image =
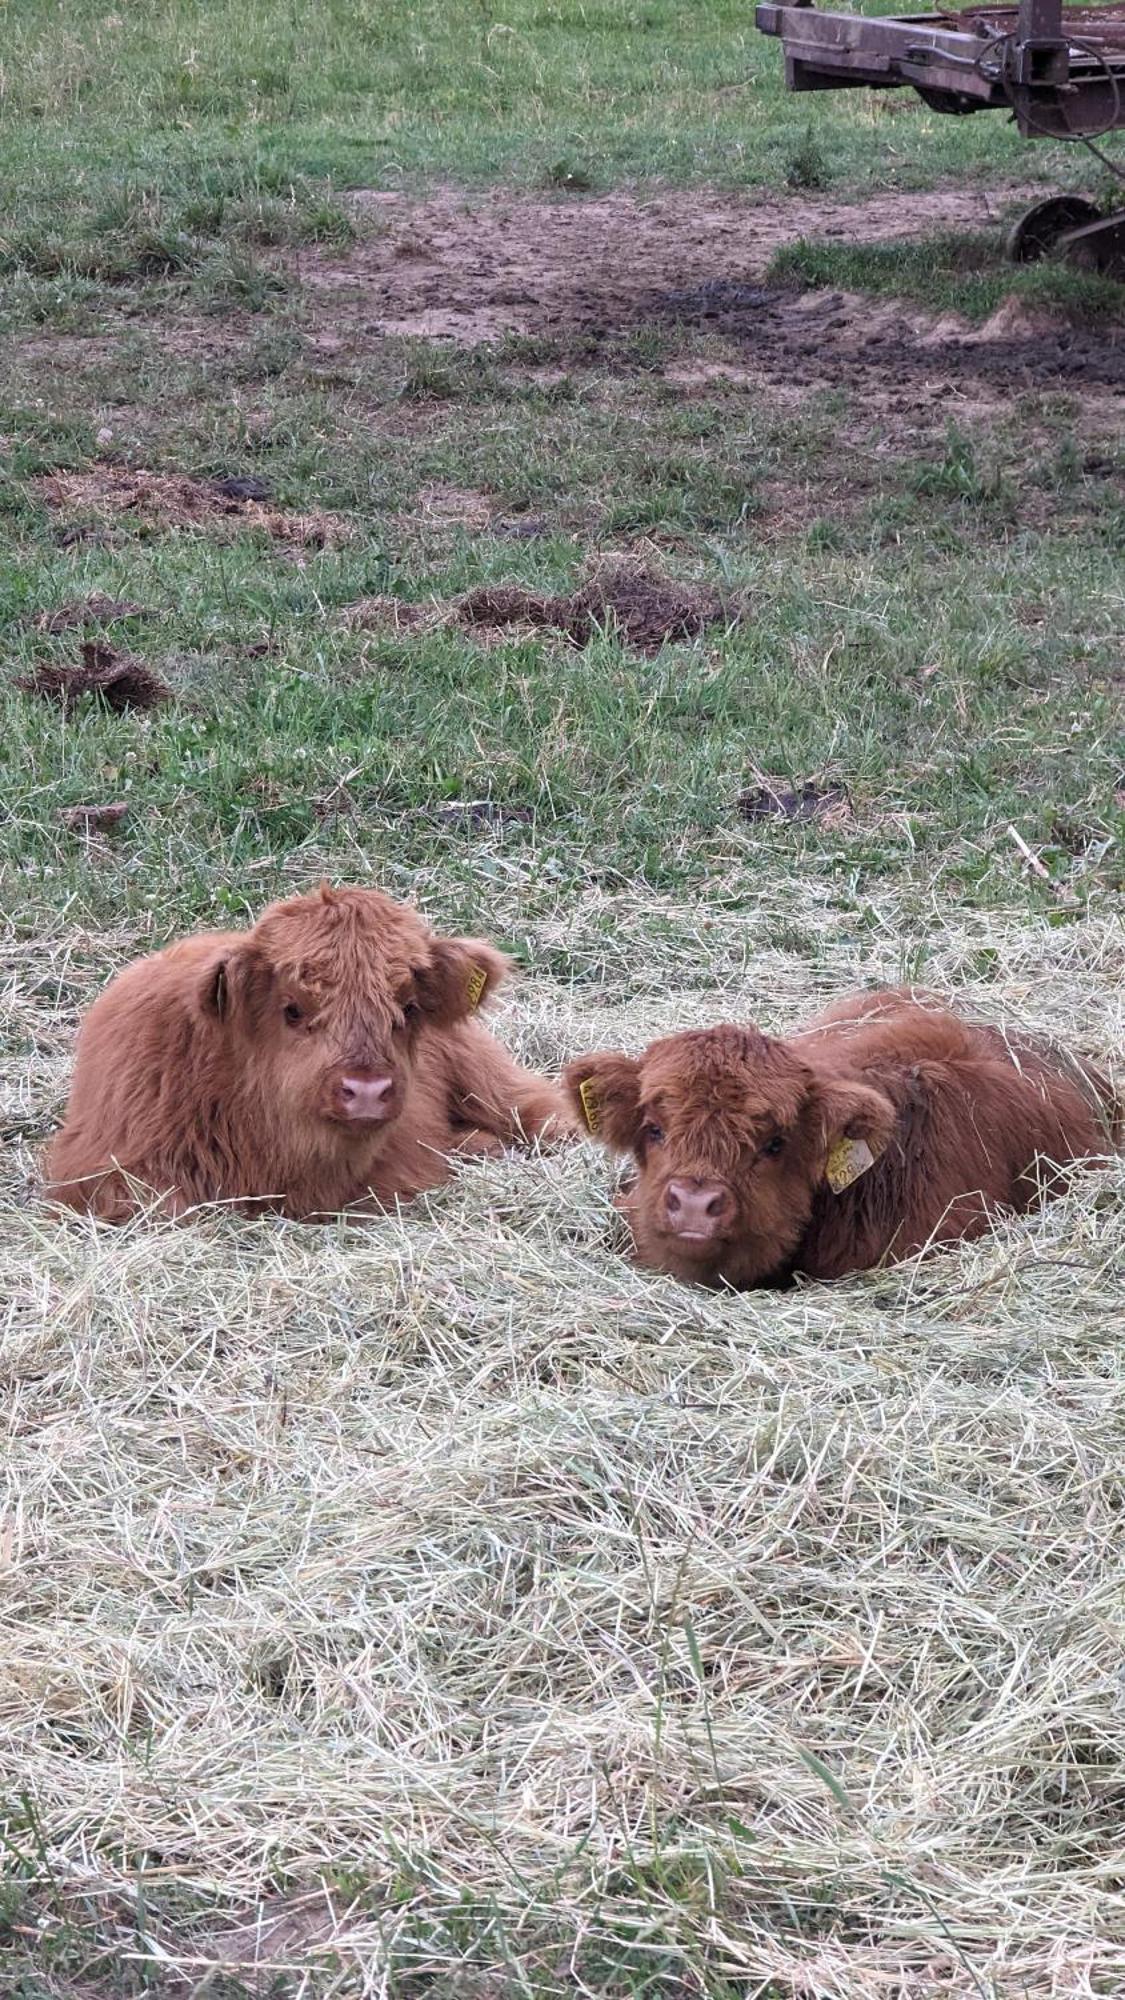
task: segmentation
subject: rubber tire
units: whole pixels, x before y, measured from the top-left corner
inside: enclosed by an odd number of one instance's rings
[[[1026,211],[1009,232],[1005,247],[1008,260],[1017,263],[1037,261],[1049,255],[1060,238],[1068,231],[1098,220],[1101,212],[1092,202],[1078,195],[1060,195],[1045,199]]]

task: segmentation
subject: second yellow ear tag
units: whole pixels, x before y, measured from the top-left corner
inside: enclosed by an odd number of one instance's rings
[[[870,1169],[875,1162],[875,1156],[865,1141],[840,1138],[830,1149],[827,1157],[825,1173],[829,1185],[835,1193],[841,1193]]]
[[[587,1127],[592,1135],[596,1135],[600,1121],[598,1101],[594,1085],[591,1079],[587,1079],[578,1086],[578,1093]]]
[[[475,1010],[479,1005],[488,983],[488,974],[479,967],[475,967],[469,974],[467,985],[467,993],[470,1010]]]

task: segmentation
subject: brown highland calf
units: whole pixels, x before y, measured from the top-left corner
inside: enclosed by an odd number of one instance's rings
[[[469,1017],[504,977],[508,962],[486,942],[436,938],[416,914],[373,889],[322,890],[272,906],[250,931],[195,936],[126,968],[95,1003],[80,1033],[75,1077],[64,1123],[47,1154],[48,1195],[107,1220],[124,1221],[155,1190],[167,1215],[216,1199],[311,1220],[363,1202],[370,1208],[408,1198],[448,1178],[450,1153],[499,1151],[501,1143],[573,1128],[565,1098],[548,1080],[520,1068],[482,1025]]]
[[[797,1274],[823,1280],[907,1256],[924,1246],[979,1236],[999,1210],[1025,1211],[1060,1184],[1064,1167],[1103,1154],[1122,1137],[1122,1108],[1107,1080],[1087,1063],[1031,1038],[961,1021],[929,996],[905,988],[849,998],[789,1039],[771,1039],[752,1027],[723,1026],[657,1040],[637,1059],[614,1053],[588,1055],[568,1065],[564,1080],[589,1129],[611,1150],[632,1153],[637,1172],[618,1200],[631,1226],[638,1262],[688,1280],[739,1287],[784,1283]]]

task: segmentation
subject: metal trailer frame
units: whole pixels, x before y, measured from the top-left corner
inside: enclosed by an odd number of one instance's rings
[[[1018,0],[1018,5],[976,5],[963,11],[877,18],[817,9],[812,0],[762,0],[755,11],[758,29],[782,40],[787,87],[793,91],[911,86],[933,110],[957,116],[995,108],[1011,112],[1023,137],[1090,140],[1125,126],[1125,0],[1065,8],[1062,0]],[[1012,231],[1009,252],[1020,261],[1056,251],[1089,268],[1111,270],[1125,259],[1125,213],[1108,217],[1082,197],[1066,196],[1038,204]]]

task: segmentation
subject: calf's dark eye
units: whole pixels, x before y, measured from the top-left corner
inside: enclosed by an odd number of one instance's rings
[[[402,1004],[402,1012],[404,1020],[408,1022],[417,1018],[420,1012],[420,1007],[417,1001],[409,1000]]]
[[[784,1140],[781,1135],[776,1135],[763,1146],[762,1151],[764,1155],[774,1157],[780,1154],[784,1148]]]
[[[287,1023],[294,1026],[300,1023],[303,1018],[302,1010],[296,1003],[291,1002],[284,1005],[284,1018]]]
[[[642,1136],[646,1143],[657,1145],[662,1144],[664,1137],[663,1128],[654,1123],[648,1123],[643,1127]]]

